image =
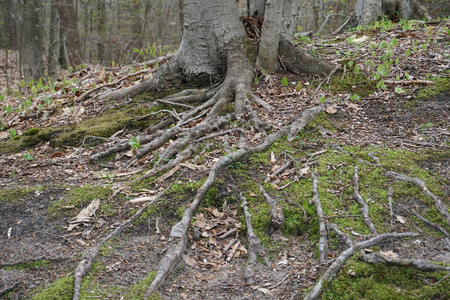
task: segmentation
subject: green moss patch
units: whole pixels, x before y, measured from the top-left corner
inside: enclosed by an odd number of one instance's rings
[[[340,76],[336,76],[331,79],[329,84],[322,87],[333,91],[333,93],[347,93],[351,92],[358,95],[362,97],[368,96],[373,93],[376,89],[377,82],[368,78],[365,74],[361,73],[357,74],[349,73],[342,81]]]
[[[145,278],[138,282],[133,285],[124,296],[124,299],[135,299],[137,300],[144,299],[144,295],[150,285],[154,279],[156,275],[156,271],[153,271],[148,274]],[[162,299],[162,298],[155,294],[154,294],[149,297],[149,299],[153,300]]]
[[[47,188],[43,186],[38,186],[40,187],[27,187],[11,189],[4,189],[0,190],[0,202],[15,202],[19,201],[23,199],[30,194],[35,192],[38,191],[43,191]]]
[[[88,184],[80,187],[74,188],[68,191],[65,196],[61,199],[52,203],[51,204],[48,209],[48,213],[54,216],[66,216],[66,217],[74,215],[73,209],[67,209],[67,207],[73,206],[78,209],[81,209],[90,204],[93,200],[97,198],[101,200],[106,200],[113,193],[109,187],[99,186],[93,186]]]
[[[424,100],[433,99],[438,97],[444,93],[449,92],[450,90],[450,77],[435,77],[431,79],[435,82],[433,83],[435,84],[427,86],[419,90],[417,94],[417,99],[420,100]]]
[[[390,267],[381,264],[371,265],[359,261],[356,255],[349,260],[343,269],[335,279],[328,284],[328,287],[324,293],[322,299],[417,299],[442,299],[449,289],[448,279],[438,283],[448,272],[422,272],[412,268]],[[354,270],[355,276],[348,275],[350,270]]]
[[[74,276],[67,276],[62,278],[61,278],[50,284],[50,286],[39,292],[31,299],[35,300],[70,300],[73,298],[73,294]]]

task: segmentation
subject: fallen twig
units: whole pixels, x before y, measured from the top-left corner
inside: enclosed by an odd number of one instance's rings
[[[336,235],[338,237],[339,241],[345,244],[348,248],[352,247],[353,244],[351,239],[349,235],[345,233],[338,229],[336,224],[331,222],[327,222],[327,228],[331,229]]]
[[[251,216],[248,210],[246,199],[240,194],[241,203],[242,201],[241,207],[244,211],[247,229],[247,233],[248,245],[249,249],[248,252],[248,256],[249,256],[247,265],[244,271],[244,276],[246,283],[251,284],[255,283],[254,277],[255,275],[254,268],[253,268],[257,261],[257,255],[263,258],[266,265],[268,266],[269,264],[268,258],[265,252],[264,248],[261,244],[258,238],[255,234],[251,222]]]
[[[264,180],[267,182],[274,178],[275,177],[280,174],[288,168],[293,164],[293,161],[291,160],[287,162],[279,168],[272,174],[268,175],[270,176]]]
[[[450,225],[450,213],[449,213],[447,208],[440,198],[431,193],[425,184],[421,179],[417,178],[411,178],[405,175],[391,171],[389,171],[385,174],[390,177],[394,177],[395,179],[403,181],[412,183],[418,187],[426,196],[428,196],[434,200],[436,208],[437,208],[449,225]]]
[[[394,188],[390,187],[389,186],[387,194],[389,202],[390,218],[391,229],[393,226],[393,224],[394,216],[392,203],[393,189]]]
[[[369,229],[372,233],[372,234],[376,235],[378,234],[376,229],[372,221],[369,216],[369,210],[368,206],[362,197],[359,193],[359,183],[358,168],[356,165],[354,168],[354,174],[353,178],[354,184],[354,197],[361,206],[360,210],[363,216],[364,220],[364,222]]]
[[[313,187],[312,188],[312,197],[309,203],[310,205],[315,204],[316,209],[319,223],[320,234],[319,245],[319,260],[322,264],[325,260],[325,253],[328,247],[328,243],[327,238],[328,232],[326,228],[325,222],[325,218],[319,196],[318,189],[318,183],[319,179],[317,169],[312,172]]]
[[[382,263],[388,265],[407,267],[412,267],[422,271],[450,271],[450,266],[437,265],[428,260],[424,259],[407,259],[396,257],[393,255],[388,255],[381,253],[370,253],[365,255],[360,258],[367,263]]]
[[[76,253],[69,255],[64,255],[50,256],[43,255],[38,257],[32,258],[22,259],[14,262],[8,263],[6,263],[0,262],[0,267],[11,266],[16,266],[20,264],[32,263],[42,261],[59,261],[63,260],[72,259],[81,253]]]
[[[430,221],[424,217],[406,208],[402,208],[409,213],[414,215],[424,222],[442,233],[443,233],[446,238],[450,239],[450,234],[442,227],[441,226]]]
[[[0,297],[6,294],[15,289],[15,287],[20,283],[16,282],[13,285],[9,286],[6,287],[0,290]]]
[[[285,218],[283,210],[283,207],[274,199],[267,193],[261,184],[257,184],[261,192],[265,198],[267,203],[271,206],[270,225],[268,232],[269,236],[271,235],[278,230],[283,226],[285,222]]]

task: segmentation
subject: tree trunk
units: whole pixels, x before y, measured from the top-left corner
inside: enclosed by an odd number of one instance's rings
[[[184,1],[184,27],[182,41],[180,46],[174,58],[171,60],[170,67],[178,69],[170,72],[174,71],[183,73],[187,80],[193,80],[199,82],[210,82],[211,77],[224,73],[227,68],[226,63],[227,51],[233,44],[242,42],[247,36],[241,21],[239,17],[236,4],[234,0],[212,0],[208,1]]]
[[[97,48],[98,56],[97,54],[98,59],[102,64],[106,62],[109,63],[109,61],[106,61],[106,53],[104,43],[104,39],[106,35],[106,25],[107,27],[106,12],[105,1],[103,0],[99,0],[97,3],[97,12],[98,16],[97,25],[97,33],[99,37],[97,43]]]
[[[44,67],[43,56],[44,50],[42,38],[42,34],[41,21],[39,17],[41,6],[40,7],[41,1],[37,0],[29,0],[23,2],[23,11],[22,18],[23,20],[21,28],[21,52],[23,73],[25,81],[29,81],[32,77],[36,81],[43,76]]]
[[[386,15],[395,18],[397,17],[401,19],[422,19],[424,18],[431,19],[425,8],[416,0],[358,0],[356,4],[351,20],[350,18],[349,26],[354,27],[359,25],[366,26],[377,21],[381,17]]]
[[[48,59],[48,65],[47,63],[48,73],[48,77],[54,80],[57,78],[57,74],[59,65],[59,52],[60,48],[59,41],[59,16],[55,6],[52,4],[50,13],[49,36]]]
[[[298,1],[294,0],[284,0],[283,3],[283,17],[281,35],[289,40],[291,40],[293,36],[293,35],[297,28],[298,16]]]
[[[65,58],[68,65],[74,68],[82,63],[81,47],[79,35],[77,27],[77,19],[75,11],[72,0],[54,0],[54,4],[56,5],[60,18],[61,29],[63,33],[64,39],[64,48]]]
[[[267,0],[264,18],[265,20],[263,24],[262,29],[258,52],[257,62],[260,67],[268,73],[272,73],[278,68],[278,42],[280,38],[282,18],[283,14],[283,0]]]

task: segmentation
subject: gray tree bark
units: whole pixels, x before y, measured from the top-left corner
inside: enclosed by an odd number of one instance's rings
[[[82,53],[80,40],[78,31],[77,26],[77,21],[76,14],[74,9],[72,0],[55,0],[53,1],[57,8],[60,18],[61,31],[63,32],[64,38],[64,46],[65,58],[68,65],[74,68],[82,63]]]
[[[265,19],[263,25],[258,51],[257,62],[260,67],[268,73],[274,72],[278,66],[278,42],[280,38],[281,29],[281,25],[283,17],[283,0],[267,0],[266,3],[265,16],[264,14]]]
[[[59,52],[60,48],[59,41],[59,16],[55,6],[52,4],[50,13],[49,36],[48,59],[47,67],[48,69],[47,74],[48,72],[48,77],[54,80],[57,78],[57,74],[59,65]]]
[[[226,71],[226,59],[228,49],[234,44],[242,42],[247,36],[242,23],[239,17],[236,4],[234,0],[218,0],[202,1],[186,0],[184,3],[184,24],[182,42],[176,54],[167,67],[172,69],[167,70],[167,75],[169,80],[171,75],[178,73],[183,73],[187,80],[201,81],[210,80],[211,76],[219,75]]]
[[[284,0],[283,3],[283,11],[282,26],[281,35],[286,38],[288,39],[292,39],[293,35],[296,30],[298,21],[298,1],[294,0]]]
[[[42,38],[42,34],[41,21],[39,16],[41,12],[41,1],[37,0],[28,0],[23,2],[23,7],[21,33],[21,52],[23,73],[25,81],[29,81],[32,77],[35,80],[39,80],[43,75],[44,65],[43,56],[44,50]]]
[[[352,18],[349,23],[352,28],[358,25],[365,26],[375,22],[380,17],[386,15],[398,15],[399,18],[404,19],[421,19],[425,18],[429,19],[431,18],[424,7],[416,0],[358,0],[356,4]]]

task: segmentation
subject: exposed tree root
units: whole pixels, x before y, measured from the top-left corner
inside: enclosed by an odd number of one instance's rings
[[[267,182],[274,178],[280,174],[293,165],[294,161],[292,160],[290,160],[287,162],[278,169],[272,174],[271,174],[267,177],[265,181]]]
[[[0,297],[8,293],[16,288],[16,285],[17,287],[19,283],[17,282],[15,283],[10,286],[8,286],[0,290]]]
[[[424,194],[434,200],[435,204],[436,207],[441,214],[449,225],[450,225],[450,213],[449,213],[447,208],[441,199],[429,191],[429,190],[425,184],[421,179],[417,178],[411,178],[405,175],[397,173],[392,171],[385,172],[387,176],[392,177],[398,180],[412,183],[418,187]]]
[[[244,278],[247,284],[252,284],[255,282],[255,278],[254,266],[257,262],[257,258],[258,256],[263,258],[266,266],[269,266],[269,261],[266,253],[264,248],[258,238],[255,234],[251,222],[251,216],[248,210],[246,199],[241,194],[240,198],[242,203],[241,208],[243,209],[246,222],[247,229],[248,251],[249,256],[247,265],[244,271]]]
[[[369,216],[369,210],[368,206],[362,197],[359,193],[359,183],[358,168],[356,165],[354,168],[354,174],[353,178],[354,184],[354,197],[361,206],[360,210],[363,216],[364,222],[368,227],[372,234],[376,235],[378,234],[376,229],[372,221]]]
[[[363,256],[359,258],[368,263],[380,263],[393,266],[412,267],[422,271],[450,271],[450,266],[437,265],[430,261],[425,259],[406,259],[397,257],[391,253],[386,253],[380,252],[382,253],[371,253],[363,255]]]
[[[377,167],[381,167],[379,160],[373,153],[369,154],[369,158],[370,157],[375,160],[375,164],[366,160],[360,158],[355,154],[351,152],[349,152],[343,149],[338,145],[332,145],[332,147],[331,148],[338,151],[349,155],[357,160],[361,163],[371,165]]]
[[[449,245],[450,247],[450,234],[442,227],[441,226],[430,221],[424,217],[406,208],[402,208],[409,213],[414,215],[421,220],[432,227],[433,228],[442,233],[443,233],[446,238],[447,242]]]
[[[145,295],[147,299],[152,294],[156,292],[178,262],[187,244],[187,233],[193,215],[207,191],[212,186],[219,171],[227,167],[232,163],[243,159],[253,154],[267,150],[272,144],[283,136],[288,135],[288,138],[293,139],[306,125],[310,121],[314,119],[317,115],[328,107],[330,103],[323,103],[315,107],[309,109],[302,113],[298,120],[294,121],[291,125],[282,128],[278,131],[266,137],[262,143],[253,147],[244,147],[236,151],[229,153],[216,162],[211,169],[208,177],[206,181],[198,190],[194,199],[186,208],[182,220],[172,227],[170,235],[170,244],[169,249],[165,255],[160,261],[157,271],[157,275],[150,286]]]
[[[13,262],[9,263],[4,263],[0,262],[0,267],[11,266],[16,266],[20,264],[30,263],[42,261],[60,261],[65,260],[72,259],[80,253],[73,253],[75,254],[68,255],[64,255],[48,256],[44,255],[37,257],[33,258],[23,259]]]
[[[319,246],[319,259],[320,263],[325,263],[325,253],[328,247],[328,243],[327,239],[328,233],[325,223],[325,218],[319,196],[318,189],[318,185],[319,179],[317,170],[314,170],[311,175],[313,182],[312,193],[312,197],[309,203],[310,205],[314,204],[316,208],[319,224],[320,233]]]
[[[283,207],[274,199],[267,193],[261,184],[257,184],[260,190],[265,198],[267,203],[271,206],[270,225],[268,232],[269,236],[278,231],[284,226],[285,222],[285,218],[283,210]]]
[[[322,60],[312,56],[301,50],[293,45],[290,41],[281,36],[279,44],[279,54],[282,62],[290,72],[298,74],[304,73],[314,75],[318,74],[327,75],[333,72],[335,67],[328,63]]]
[[[336,224],[331,222],[327,222],[327,228],[335,233],[341,243],[345,244],[347,247],[348,248],[352,247],[353,243],[349,235],[339,230]]]
[[[410,237],[415,237],[419,235],[415,233],[387,233],[378,235],[370,239],[356,244],[341,253],[337,259],[333,263],[322,276],[319,281],[305,298],[305,300],[318,299],[323,291],[324,282],[328,282],[333,279],[342,267],[347,260],[357,252],[365,248],[372,247],[381,243],[387,240],[394,239],[398,239]]]
[[[99,249],[104,243],[110,239],[115,237],[126,228],[130,225],[144,212],[153,204],[164,195],[164,194],[170,187],[165,190],[157,195],[154,199],[146,204],[137,212],[131,217],[119,226],[112,232],[102,239],[94,246],[86,250],[83,255],[82,259],[78,265],[75,270],[74,279],[75,277],[74,286],[74,291],[73,300],[78,300],[80,296],[81,288],[81,283],[82,279],[91,269],[93,261],[95,260],[98,254]]]

